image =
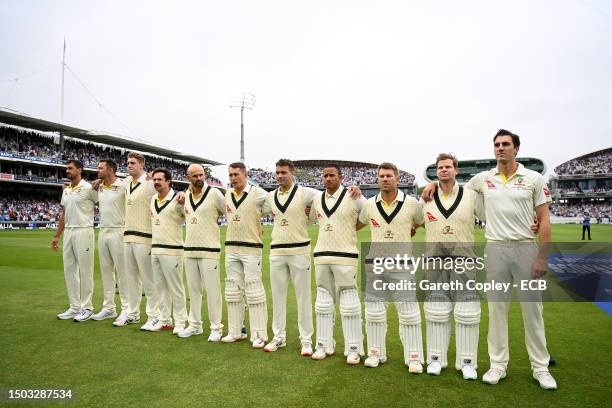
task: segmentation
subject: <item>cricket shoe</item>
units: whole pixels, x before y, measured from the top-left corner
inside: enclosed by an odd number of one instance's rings
[[[148,331],[154,332],[158,332],[162,331],[165,326],[164,325],[161,321],[157,320],[154,320],[150,325],[148,329]]]
[[[220,330],[211,330],[211,332],[208,338],[208,341],[211,342],[220,342],[222,337],[222,334]]]
[[[300,351],[301,356],[311,356],[313,355],[313,351],[312,344],[310,341],[305,341],[301,342],[301,353]]]
[[[377,348],[370,348],[368,352],[368,356],[364,362],[364,366],[367,367],[374,368],[378,367],[381,362],[380,357],[380,350]]]
[[[118,316],[117,315],[116,311],[107,309],[103,309],[98,313],[93,315],[91,318],[96,321],[99,321],[107,319],[115,318]]]
[[[247,337],[246,333],[240,333],[240,335],[236,336],[230,333],[229,332],[226,336],[221,339],[221,342],[226,343],[231,343],[243,340],[247,338]]]
[[[461,370],[464,379],[467,380],[477,380],[477,372],[474,366],[470,365],[464,365]]]
[[[423,367],[421,363],[421,362],[414,360],[410,360],[408,364],[409,373],[416,374],[421,374],[423,371]]]
[[[321,360],[327,357],[328,354],[327,354],[324,346],[322,342],[318,342],[315,349],[314,353],[312,355],[312,359],[317,360]]]
[[[204,332],[202,328],[198,328],[194,326],[189,326],[189,327],[183,330],[176,335],[180,338],[186,338],[194,336],[200,335]]]
[[[440,375],[441,371],[441,365],[439,361],[434,360],[429,363],[427,367],[427,374],[432,375]]]
[[[156,319],[148,319],[146,323],[140,327],[140,330],[143,331],[153,331],[150,329],[154,326],[153,325],[158,323],[158,320]]]
[[[76,310],[68,309],[67,310],[61,313],[57,314],[57,318],[61,320],[68,320],[73,319],[77,316],[79,315],[80,311]]]
[[[500,380],[506,377],[506,371],[498,368],[491,368],[483,375],[482,380],[485,383],[493,385],[497,384]]]
[[[351,345],[348,354],[346,358],[346,363],[349,365],[356,365],[360,363],[360,357],[359,353],[358,346],[354,345]]]
[[[172,332],[174,334],[172,335],[177,335],[185,330],[185,326],[183,325],[175,325]]]
[[[557,383],[548,370],[542,370],[536,371],[534,370],[533,374],[533,378],[538,381],[541,388],[548,390],[557,390]]]
[[[260,338],[256,338],[256,339],[252,341],[252,348],[255,349],[260,349],[265,347],[265,345],[266,345],[264,340]]]
[[[93,311],[90,309],[83,309],[78,315],[74,317],[74,321],[77,322],[82,322],[90,319],[93,315]]]
[[[274,352],[278,350],[280,348],[282,348],[286,346],[286,340],[282,338],[277,338],[275,337],[264,347],[263,348],[265,352]],[[259,348],[254,345],[253,348]],[[256,341],[258,340],[260,339],[256,339]]]
[[[125,326],[129,324],[134,324],[139,323],[140,319],[139,317],[134,318],[129,316],[130,315],[126,312],[122,312],[117,319],[113,322],[113,326],[117,327],[121,327]]]

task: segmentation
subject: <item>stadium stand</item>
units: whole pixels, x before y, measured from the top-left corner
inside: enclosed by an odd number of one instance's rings
[[[577,157],[559,165],[554,169],[554,173],[550,179],[551,192],[555,201],[551,206],[551,214],[562,222],[578,222],[585,212],[595,221],[609,223],[612,210],[612,148],[606,148]]]
[[[149,171],[156,167],[167,167],[173,175],[175,188],[183,190],[189,184],[186,180],[186,169],[189,163],[203,163],[209,184],[223,187],[220,181],[211,175],[209,166],[221,163],[190,154],[185,154],[143,142],[109,134],[93,132],[58,124],[0,108],[0,228],[28,227],[33,228],[49,226],[53,227],[59,219],[61,208],[59,204],[62,186],[67,180],[65,176],[65,161],[70,158],[77,158],[85,164],[84,178],[90,181],[98,177],[96,169],[100,159],[107,158],[115,160],[119,166],[119,177],[127,175],[127,153],[133,150],[144,154],[146,158],[146,169]]]
[[[334,160],[300,160],[294,162],[297,182],[303,185],[319,189],[323,189],[323,185],[321,179],[324,166],[328,163],[335,163],[339,165],[343,174],[343,185],[347,186],[352,185],[358,185],[367,197],[377,192],[377,164],[358,162]],[[248,171],[249,178],[266,190],[276,189],[275,173],[257,168]],[[410,194],[414,194],[416,187],[414,175],[400,169],[400,189]]]
[[[606,149],[584,155],[566,162],[558,166],[554,170],[557,175],[574,175],[583,174],[587,175],[602,174],[612,174],[612,148]]]
[[[36,132],[2,126],[0,130],[0,156],[21,159],[36,162],[63,164],[68,158],[79,158],[84,164],[86,168],[95,169],[101,157],[115,160],[118,164],[120,173],[127,173],[127,150],[71,139],[67,139],[62,150],[59,149],[54,137]],[[178,181],[186,181],[186,169],[189,163],[176,161],[150,155],[146,155],[146,165],[149,170],[158,167],[164,167],[170,170],[174,179]],[[55,174],[47,169],[44,174],[32,174],[33,169],[28,169],[29,174],[21,174],[19,175],[35,176],[45,178],[62,178],[61,175]],[[221,185],[220,181],[212,176],[209,168],[205,167],[208,172],[207,177],[210,183]],[[9,170],[2,168],[3,173],[19,174],[15,168]]]
[[[557,202],[551,204],[550,209],[552,215],[559,217],[582,217],[586,212],[592,218],[599,220],[609,218],[612,213],[612,202],[608,201],[601,202],[590,202],[569,204]]]

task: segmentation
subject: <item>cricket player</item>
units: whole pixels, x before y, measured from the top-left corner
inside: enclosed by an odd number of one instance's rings
[[[152,178],[157,195],[151,198],[150,206],[152,225],[152,234],[151,257],[154,285],[159,294],[160,303],[159,320],[150,326],[150,331],[157,331],[173,329],[173,335],[184,331],[187,319],[186,300],[183,282],[183,247],[182,226],[185,219],[184,206],[178,202],[177,195],[171,187],[171,174],[169,170],[162,168],[158,168],[152,171]],[[171,311],[174,319],[174,327],[170,315]]]
[[[480,299],[477,293],[464,287],[467,281],[475,278],[475,269],[458,271],[451,269],[437,268],[426,272],[426,279],[435,283],[458,282],[463,286],[458,290],[431,290],[424,303],[426,326],[427,354],[427,373],[431,375],[439,375],[448,364],[447,355],[451,332],[451,324],[450,320],[454,302],[454,312],[456,331],[456,352],[455,369],[461,370],[464,380],[477,380],[477,352],[479,336],[480,308]],[[426,231],[427,255],[433,259],[474,259],[476,255],[473,248],[474,238],[474,218],[483,219],[481,199],[474,191],[464,188],[457,183],[458,165],[457,158],[451,154],[443,153],[436,157],[436,169],[438,180],[438,188],[434,194],[434,200],[422,203],[424,226]]]
[[[62,210],[58,228],[51,242],[52,249],[57,252],[59,240],[63,233],[63,257],[64,271],[69,303],[69,308],[56,316],[63,321],[72,319],[76,322],[86,321],[92,317],[93,311],[92,297],[93,293],[94,250],[95,250],[93,225],[94,221],[94,207],[98,199],[97,191],[86,181],[82,177],[83,165],[81,161],[74,159],[66,161],[66,174],[71,183],[63,190],[61,202]]]
[[[286,345],[286,308],[288,284],[290,279],[294,287],[297,303],[299,332],[302,356],[311,356],[313,352],[312,347],[313,323],[312,318],[310,256],[310,241],[308,233],[309,220],[306,209],[312,206],[313,199],[320,193],[316,190],[295,184],[294,172],[295,168],[292,161],[287,159],[281,159],[276,162],[276,177],[279,187],[268,194],[261,214],[272,214],[274,218],[270,251],[270,276],[272,292],[273,312],[272,328],[274,336],[272,340],[264,347],[264,351],[273,352]]]
[[[356,231],[366,225],[358,222],[359,215],[367,201],[362,195],[356,198],[351,197],[348,190],[341,185],[343,178],[340,167],[336,164],[330,163],[324,167],[322,175],[325,191],[319,194],[314,201],[309,217],[319,223],[319,229],[317,243],[314,250],[314,258],[317,289],[315,308],[317,325],[316,348],[312,358],[318,361],[335,352],[335,344],[333,334],[335,315],[335,303],[339,302],[344,338],[344,354],[349,365],[359,364],[363,352],[362,313],[356,280],[359,253]]]
[[[220,342],[222,335],[222,300],[220,278],[220,231],[218,223],[219,216],[225,213],[225,198],[218,188],[208,185],[205,181],[206,175],[202,166],[198,164],[191,164],[187,170],[187,175],[190,182],[190,187],[185,202],[186,234],[184,252],[184,262],[190,301],[189,318],[189,327],[177,335],[184,338],[202,334],[202,291],[206,290],[207,305],[211,331],[207,341]]]
[[[526,168],[515,160],[520,146],[519,136],[501,128],[494,137],[493,142],[497,166],[491,170],[482,172],[473,177],[465,186],[483,195],[487,222],[485,227],[487,280],[518,283],[522,280],[540,279],[547,271],[548,246],[550,242],[551,232],[548,205],[550,194],[542,175]],[[483,376],[483,383],[496,384],[505,377],[509,359],[508,334],[508,313],[512,293],[488,293],[489,317],[488,346],[491,367]],[[547,350],[542,303],[533,299],[534,294],[530,292],[531,301],[520,301],[525,331],[525,341],[534,377],[543,389],[557,389],[556,382],[548,370],[550,356]],[[539,226],[540,244],[538,249],[534,230],[530,227],[535,215]],[[432,182],[423,192],[424,199],[430,199],[435,186]]]
[[[380,193],[374,197],[370,198],[361,211],[359,218],[360,223],[370,225],[372,242],[385,245],[404,246],[411,241],[411,231],[413,226],[423,224],[421,205],[417,200],[398,190],[399,170],[394,164],[386,162],[378,165],[378,181]],[[399,319],[400,338],[404,347],[404,362],[408,367],[410,373],[422,373],[423,355],[420,308],[415,294],[411,292],[406,297],[395,303]],[[366,299],[366,305],[365,310],[368,357],[363,364],[367,367],[376,367],[387,359],[385,341],[387,326],[387,311],[388,303],[384,301],[370,300]]]
[[[222,342],[229,343],[247,338],[241,331],[244,318],[244,308],[243,297],[246,297],[249,313],[250,338],[253,348],[263,348],[268,339],[267,326],[267,315],[266,296],[262,281],[261,262],[263,244],[262,239],[263,230],[261,223],[262,210],[268,193],[261,188],[247,183],[247,174],[245,165],[239,161],[229,165],[229,179],[232,186],[226,193],[225,198],[228,225],[226,233],[225,250],[226,283],[225,291],[228,313],[228,334],[222,338]]]
[[[126,200],[124,242],[124,253],[125,271],[128,278],[128,301],[129,309],[127,313],[122,313],[113,324],[118,327],[140,322],[140,305],[143,287],[147,302],[146,307],[147,320],[140,330],[149,331],[152,325],[159,320],[159,300],[153,282],[153,275],[151,263],[151,225],[150,202],[155,193],[153,182],[144,170],[145,156],[132,151],[128,155],[127,165],[129,175],[123,180],[126,190]]]
[[[115,299],[116,279],[118,283],[121,305],[121,313],[127,314],[129,309],[128,298],[128,279],[125,273],[124,258],[124,248],[123,235],[125,227],[125,200],[126,190],[122,180],[116,176],[117,168],[117,163],[110,159],[101,159],[98,165],[98,178],[102,181],[98,184],[99,212],[100,220],[98,242],[98,249],[101,275],[104,295],[102,308],[99,313],[92,316],[92,320],[103,320],[117,317]]]

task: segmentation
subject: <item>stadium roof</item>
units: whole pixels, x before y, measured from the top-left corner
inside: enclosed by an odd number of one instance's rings
[[[0,123],[46,132],[57,132],[69,137],[86,141],[114,146],[120,148],[152,154],[182,161],[213,165],[218,165],[223,164],[218,162],[191,154],[186,154],[142,141],[131,139],[124,136],[116,135],[105,132],[85,130],[33,117],[23,113],[0,107]]]

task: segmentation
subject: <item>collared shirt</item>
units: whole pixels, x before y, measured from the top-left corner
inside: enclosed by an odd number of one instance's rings
[[[376,202],[382,202],[383,207],[386,212],[390,212],[397,206],[398,202],[403,202],[404,200],[404,193],[400,190],[399,189],[396,197],[391,203],[387,203],[382,197],[382,195],[380,192],[376,197]]]
[[[486,239],[490,241],[516,241],[535,240],[535,234],[529,229],[535,217],[535,208],[551,201],[550,194],[543,177],[540,173],[527,169],[519,163],[517,170],[513,176],[505,180],[497,168],[482,172],[473,177],[465,186],[475,191],[484,197],[485,210],[487,222],[485,232]]]
[[[100,221],[100,228],[110,228],[125,227],[125,186],[121,179],[118,178],[110,185],[101,184],[98,189]]]
[[[95,204],[98,200],[98,195],[91,185],[91,184],[82,179],[76,186],[69,186],[65,188],[62,194],[61,204],[64,208],[64,225],[69,228],[74,227],[84,227],[93,226],[94,220],[94,208]]]

